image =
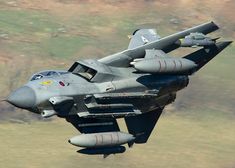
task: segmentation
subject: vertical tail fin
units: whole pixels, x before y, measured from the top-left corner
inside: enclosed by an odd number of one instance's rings
[[[155,29],[138,29],[132,34],[134,35],[130,36],[131,38],[128,48],[128,49],[132,49],[146,44],[150,42],[152,42],[160,39],[160,37],[157,33]]]

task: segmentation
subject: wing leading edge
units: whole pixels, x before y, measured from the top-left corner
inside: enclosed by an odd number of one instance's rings
[[[162,50],[167,53],[179,47],[176,43],[176,41],[182,38],[183,38],[193,32],[199,32],[205,34],[211,33],[219,28],[214,22],[208,22],[191,28],[171,35],[152,42],[150,42],[132,49],[128,49],[122,52],[117,53],[103,58],[98,61],[111,66],[124,67],[128,67],[133,59],[139,58],[143,58],[145,55],[145,50],[148,49],[155,49]]]

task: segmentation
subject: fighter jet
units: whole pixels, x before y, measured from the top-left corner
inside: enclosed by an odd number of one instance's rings
[[[125,144],[131,147],[135,144],[139,144],[146,143],[165,106],[173,102],[176,98],[176,93],[188,85],[190,76],[199,70],[224,49],[233,41],[227,41],[215,42],[209,45],[203,43],[198,50],[181,57],[174,57],[170,55],[170,52],[182,46],[177,43],[180,39],[189,37],[194,33],[201,33],[205,35],[217,30],[218,26],[213,22],[208,22],[162,38],[158,35],[154,29],[137,29],[130,38],[130,44],[126,50],[108,56],[101,59],[90,59],[77,61],[66,71],[49,70],[34,74],[26,84],[12,92],[6,101],[19,108],[25,109],[31,112],[39,114],[46,118],[56,116],[63,118],[70,123],[81,133],[69,139],[68,142],[76,146],[80,147],[77,152],[90,155],[101,154],[105,157],[111,154],[122,153],[126,150]],[[120,130],[117,119],[123,118],[129,132],[124,132]]]

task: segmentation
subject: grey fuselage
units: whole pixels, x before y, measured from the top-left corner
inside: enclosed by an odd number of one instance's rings
[[[157,91],[157,96],[153,99],[154,98],[131,99],[119,100],[119,103],[132,103],[136,106],[143,112],[147,112],[154,109],[163,107],[168,104],[175,100],[175,96],[177,91],[187,86],[188,82],[188,77],[183,75],[160,75],[146,74],[136,73],[135,69],[131,67],[127,68],[120,68],[108,67],[114,74],[112,80],[98,83],[89,81],[83,77],[76,74],[70,72],[57,76],[45,77],[41,79],[30,81],[24,86],[26,86],[32,89],[35,94],[35,101],[32,106],[26,109],[37,113],[41,113],[44,109],[49,110],[53,108],[48,100],[52,97],[64,96],[73,98],[75,103],[73,110],[60,112],[59,111],[58,116],[63,117],[84,111],[85,109],[84,100],[85,96],[94,94],[107,93],[123,93],[140,92]],[[61,81],[63,83],[61,86]]]

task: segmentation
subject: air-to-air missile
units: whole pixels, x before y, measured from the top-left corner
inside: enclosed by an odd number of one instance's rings
[[[182,47],[195,47],[202,46],[202,47],[215,45],[217,39],[218,39],[220,38],[215,38],[213,39],[209,37],[208,37],[202,33],[201,33],[195,32],[197,33],[191,33],[187,36],[185,36],[185,38],[180,39],[176,41],[176,44]]]
[[[42,115],[45,118],[56,116],[63,118],[74,126],[81,134],[70,139],[69,142],[74,145],[83,148],[76,152],[84,154],[102,154],[106,157],[110,154],[123,153],[126,149],[123,145],[128,144],[129,148],[134,144],[141,144],[147,142],[165,106],[173,102],[176,98],[176,93],[187,86],[189,82],[189,76],[193,74],[199,70],[224,49],[231,44],[231,41],[223,41],[219,42],[204,35],[213,32],[219,28],[214,22],[208,22],[174,34],[166,37],[161,38],[154,29],[138,29],[133,34],[129,44],[128,49],[98,60],[94,59],[81,60],[77,61],[66,71],[48,70],[34,74],[26,84],[12,92],[8,97],[6,101],[17,107]],[[203,46],[199,49],[180,57],[176,57],[170,56],[169,52],[181,47],[191,47],[194,46]],[[124,119],[128,133],[121,132],[116,118]]]

